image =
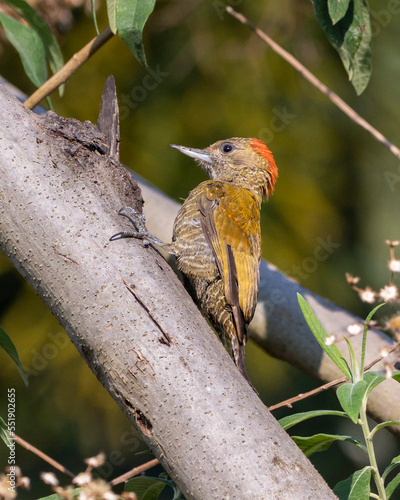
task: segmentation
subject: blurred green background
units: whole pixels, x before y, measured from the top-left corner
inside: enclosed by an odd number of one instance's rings
[[[112,39],[68,81],[62,100],[55,91],[52,98],[57,114],[96,122],[104,81],[112,73],[116,80],[121,112],[121,161],[178,201],[206,176],[192,161],[168,147],[172,143],[202,148],[218,140],[234,136],[263,138],[273,152],[280,172],[275,194],[262,211],[263,257],[310,289],[365,318],[371,307],[361,303],[345,281],[345,271],[362,277],[362,286],[369,285],[378,290],[388,282],[387,260],[390,255],[384,239],[400,239],[400,161],[343,114],[250,31],[224,12],[219,1],[159,0],[143,33],[149,69],[141,68],[118,36]],[[0,351],[1,414],[4,419],[7,387],[17,388],[17,433],[76,473],[84,468],[83,459],[104,450],[108,459],[100,474],[108,480],[151,457],[134,453],[144,448],[135,430],[84,363],[50,312],[4,257],[0,256],[0,324],[14,341],[24,366],[30,371],[30,387],[25,389],[11,361]],[[399,121],[400,113],[400,14],[390,13],[390,0],[371,1],[374,52],[373,71],[369,86],[362,96],[357,97],[338,58],[316,21],[311,2],[307,0],[282,0],[254,2],[232,1],[232,5],[254,21],[395,144],[400,145]],[[249,375],[267,406],[315,387],[316,383],[286,364],[275,361],[250,342],[246,355]],[[331,486],[348,476],[361,462],[349,446],[333,445],[330,451],[315,455],[313,461]],[[96,34],[91,19],[81,7],[73,10],[73,28],[59,38],[66,61]],[[3,44],[0,63],[0,74],[29,95],[34,89],[26,78],[15,50]],[[51,492],[37,478],[48,466],[25,450],[17,448],[18,463],[32,480],[34,496]],[[333,418],[294,428],[297,435],[318,431],[346,433],[355,432]],[[381,431],[380,438],[382,467],[400,452],[395,439]],[[337,408],[334,394],[325,394],[295,406],[296,411],[314,408]],[[320,240],[337,243],[337,248],[310,271],[310,261]],[[107,27],[105,5],[101,3],[98,13],[100,29]],[[7,449],[0,450],[0,470],[6,466]]]

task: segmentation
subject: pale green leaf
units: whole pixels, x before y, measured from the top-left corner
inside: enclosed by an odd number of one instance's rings
[[[376,425],[372,430],[370,436],[371,440],[377,431],[386,427],[393,426],[399,426],[400,424],[400,420],[393,420],[389,421],[386,421]]]
[[[378,385],[386,380],[386,378],[378,373],[379,372],[367,372],[363,374],[363,379],[367,384],[365,395],[368,396],[373,389]]]
[[[91,0],[91,7],[93,20],[96,32],[97,34],[101,33],[99,31],[97,20],[96,9],[95,0]]]
[[[160,494],[167,485],[169,485],[169,481],[165,479],[161,478],[143,477],[134,477],[128,481],[125,485],[124,491],[128,491],[135,492],[138,500],[157,500]]]
[[[347,11],[349,6],[350,0],[328,0],[328,8],[329,14],[333,24],[335,24],[342,19],[345,15]]]
[[[345,441],[350,442],[362,448],[365,452],[367,451],[363,443],[359,440],[355,438],[350,436],[336,435],[331,435],[322,433],[307,437],[293,436],[292,438],[299,447],[307,457],[311,456],[313,453],[320,452],[327,450],[333,442],[338,441]]]
[[[365,361],[366,341],[368,328],[369,323],[377,310],[381,308],[381,307],[386,304],[383,303],[375,307],[368,315],[365,321],[363,335],[362,347],[361,360],[361,373],[364,371]]]
[[[337,50],[354,88],[359,96],[364,91],[368,83],[371,74],[372,46],[372,34],[369,10],[367,0],[354,0],[350,2],[345,16],[333,25],[328,9],[328,5],[326,0],[313,0],[314,7],[318,21],[333,47]]]
[[[111,30],[114,34],[117,34],[117,25],[116,14],[118,2],[117,0],[106,0],[107,5],[107,9],[109,25]]]
[[[110,27],[113,33],[118,33],[122,40],[126,43],[133,54],[143,65],[147,65],[144,50],[142,38],[142,33],[146,22],[151,13],[153,12],[156,0],[107,0],[107,8]]]
[[[345,359],[336,345],[327,345],[325,340],[329,337],[316,317],[314,313],[304,298],[297,292],[298,301],[305,319],[316,339],[325,352],[345,375],[351,380],[352,376],[350,369]]]
[[[362,30],[362,39],[358,49],[350,65],[352,77],[351,82],[357,94],[360,95],[366,88],[369,82],[372,70],[372,57],[373,53],[372,42],[372,33],[369,8],[366,0],[355,0],[355,2],[360,4],[360,13],[358,17],[361,24],[357,28]],[[343,57],[341,62],[344,62]]]
[[[6,36],[10,42],[18,52],[27,75],[34,85],[40,87],[46,81],[47,75],[45,55],[45,50],[42,42],[36,31],[28,27],[16,20],[4,14],[0,13],[0,22],[4,29]]]
[[[26,386],[30,385],[29,384],[27,375],[19,359],[18,353],[16,348],[11,339],[4,330],[0,326],[0,345],[8,354],[15,363],[20,374]]]
[[[368,500],[370,494],[371,466],[366,466],[361,470],[354,472],[350,477],[345,480],[340,482],[334,487],[333,492],[338,496],[339,500]]]
[[[36,31],[42,41],[52,72],[55,73],[63,67],[64,61],[62,53],[56,38],[55,37],[47,24],[31,6],[25,0],[6,0],[7,3],[13,6],[18,13],[29,23],[30,27]]]
[[[10,432],[8,426],[2,418],[0,416],[0,436],[2,440],[3,440],[7,447],[13,446],[15,444],[14,440],[13,440]]]
[[[400,466],[400,455],[395,457],[394,457],[391,462],[386,468],[382,475],[382,478],[385,479],[388,474],[395,468]]]
[[[350,341],[345,337],[345,341],[346,341],[349,353],[350,359],[350,363],[352,375],[352,381],[355,383],[359,381],[360,381],[360,371],[356,358],[354,350]]]
[[[299,413],[282,418],[277,422],[286,430],[301,422],[315,417],[322,416],[326,416],[330,415],[348,417],[348,416],[345,412],[333,410],[318,410],[314,411],[311,411]]]
[[[395,476],[395,478],[386,486],[385,490],[386,494],[388,500],[396,493],[399,491],[400,483],[400,473]]]
[[[357,423],[360,411],[363,398],[367,387],[367,383],[363,380],[362,380],[354,384],[352,383],[347,383],[342,385],[338,387],[337,392],[337,396],[341,405],[343,409],[348,415],[354,423]]]

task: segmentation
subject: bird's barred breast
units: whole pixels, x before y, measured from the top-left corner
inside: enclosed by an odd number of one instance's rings
[[[173,234],[173,246],[177,256],[178,266],[182,273],[190,277],[203,278],[210,282],[218,275],[218,271],[213,253],[207,242],[201,227],[197,203],[202,192],[196,188],[189,195],[182,206],[175,220]]]

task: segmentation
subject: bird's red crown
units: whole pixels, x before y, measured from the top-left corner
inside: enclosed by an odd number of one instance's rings
[[[268,164],[269,180],[270,185],[268,191],[268,195],[272,193],[278,176],[278,170],[272,153],[265,143],[257,138],[253,138],[251,144],[252,149],[258,154],[262,156],[266,160]]]

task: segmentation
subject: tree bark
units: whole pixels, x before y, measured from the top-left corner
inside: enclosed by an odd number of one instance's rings
[[[323,352],[315,340],[303,318],[295,296],[297,292],[305,296],[314,309],[322,324],[329,333],[334,333],[338,341],[338,346],[347,359],[348,353],[344,337],[348,335],[347,326],[356,323],[362,324],[363,320],[303,287],[282,273],[274,265],[262,260],[260,269],[261,279],[258,306],[249,331],[253,340],[270,354],[295,366],[322,383],[331,382],[341,377],[341,373],[330,359]],[[180,205],[145,180],[132,173],[144,194],[145,203],[144,208],[147,218],[148,226],[153,234],[165,241],[169,241],[172,234],[172,226]],[[400,418],[400,385],[393,380],[389,380],[373,391],[369,397],[368,414],[377,421],[395,420]],[[380,331],[370,330],[368,336],[366,359],[367,364],[375,359],[382,348],[389,348],[393,343],[392,339]],[[0,76],[0,82],[14,95],[18,96],[22,102],[27,97]],[[351,337],[356,354],[360,358],[362,337]],[[400,439],[400,426],[393,426],[388,428]],[[34,111],[41,115],[45,114],[45,109],[37,105]],[[382,362],[372,368],[384,372],[384,363]],[[173,265],[173,260],[161,250],[160,252]],[[394,354],[389,361],[396,359]]]
[[[146,442],[188,499],[232,498],[328,499],[336,498],[308,460],[281,428],[239,372],[171,269],[155,250],[134,240],[107,241],[112,234],[129,226],[116,212],[121,206],[128,205],[140,210],[142,203],[137,185],[122,165],[103,154],[107,149],[103,137],[93,124],[61,119],[51,112],[44,118],[37,117],[1,88],[0,97],[2,116],[0,147],[0,247],[55,314],[86,362],[137,428]]]

